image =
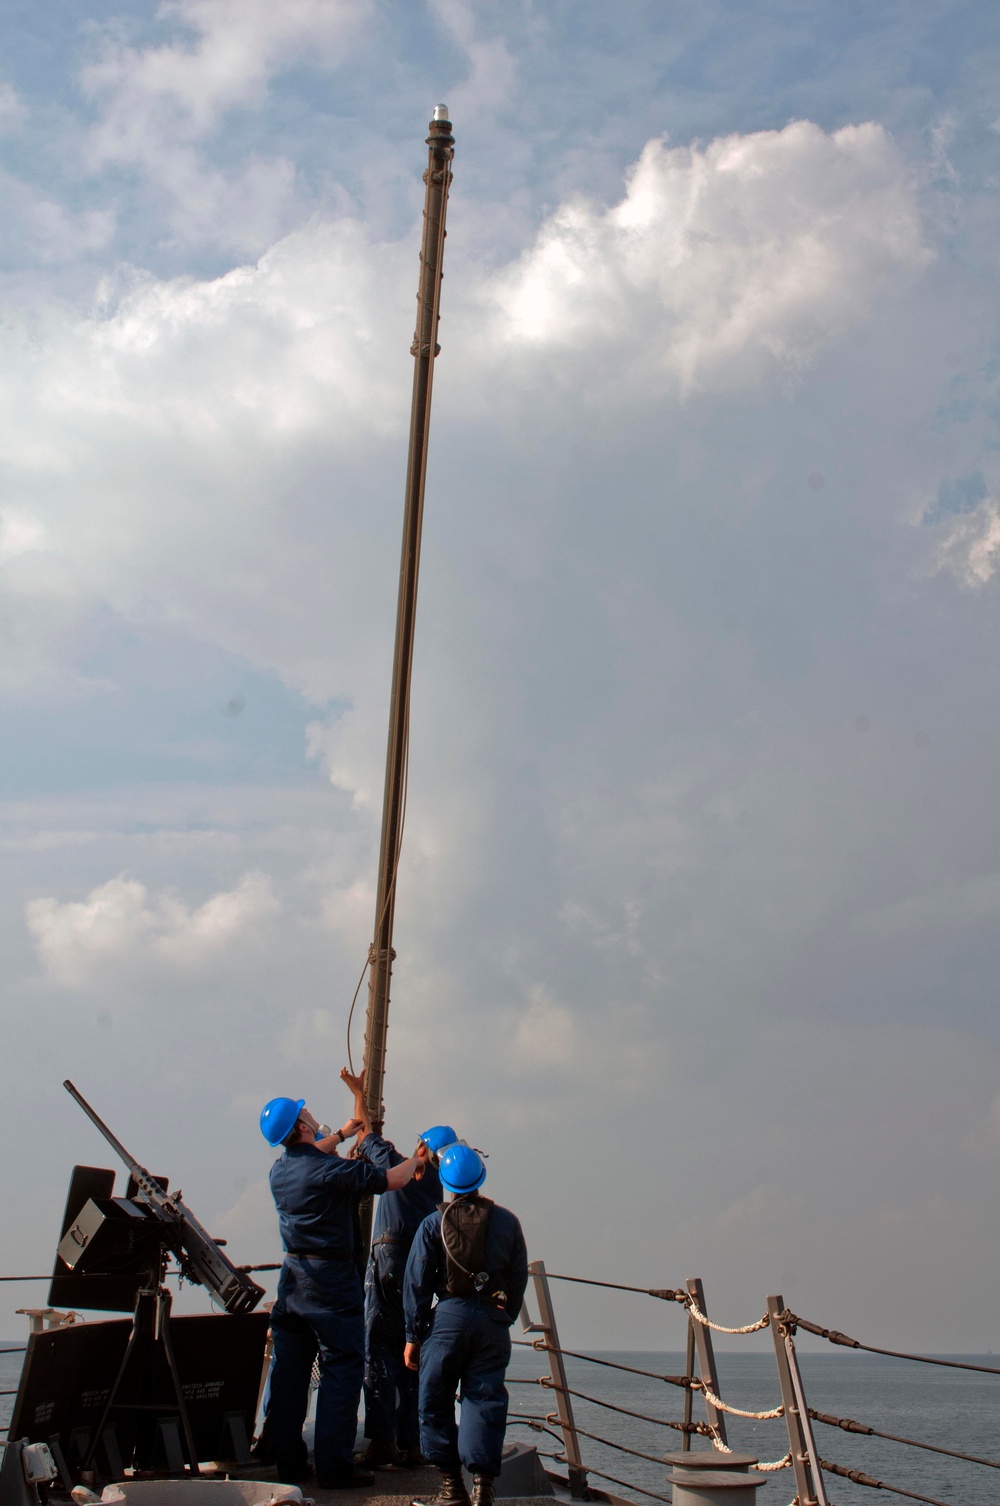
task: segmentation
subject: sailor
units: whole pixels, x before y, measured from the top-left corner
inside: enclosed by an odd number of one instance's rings
[[[275,1462],[280,1480],[294,1484],[308,1477],[308,1458],[302,1432],[308,1405],[310,1374],[318,1356],[319,1374],[314,1453],[316,1479],[321,1488],[335,1489],[373,1482],[373,1474],[355,1468],[353,1454],[364,1365],[363,1291],[358,1267],[357,1204],[364,1196],[404,1187],[420,1163],[414,1156],[384,1172],[366,1159],[341,1159],[336,1148],[356,1132],[362,1157],[389,1144],[374,1134],[363,1104],[356,1097],[354,1118],[326,1137],[317,1137],[320,1127],[301,1099],[279,1098],[270,1101],[261,1113],[261,1129],[270,1146],[284,1146],[284,1152],[271,1168],[270,1185],[279,1216],[279,1228],[286,1253],[271,1314],[274,1354],[271,1376],[269,1416]]]
[[[443,1199],[437,1168],[440,1153],[457,1140],[456,1132],[448,1125],[436,1125],[423,1132],[418,1138],[418,1153],[422,1147],[426,1157],[425,1165],[404,1188],[380,1196],[375,1215],[372,1246],[365,1277],[365,1435],[369,1442],[367,1450],[357,1458],[360,1465],[377,1469],[396,1463],[412,1467],[423,1463],[419,1441],[417,1375],[404,1364],[405,1328],[403,1309],[403,1284],[407,1258],[418,1227]],[[397,1150],[386,1159],[380,1149],[369,1153],[374,1164],[386,1170],[405,1159]]]
[[[493,1506],[495,1478],[500,1472],[508,1399],[504,1378],[511,1351],[509,1328],[520,1312],[527,1281],[527,1252],[520,1223],[513,1213],[478,1194],[487,1174],[481,1155],[466,1144],[454,1144],[440,1156],[439,1176],[446,1195],[442,1207],[424,1220],[416,1234],[406,1268],[404,1286],[407,1367],[419,1370],[419,1422],[422,1453],[441,1470],[442,1488],[438,1495],[413,1502],[415,1506],[470,1506],[461,1468],[463,1464],[473,1476],[472,1506]],[[456,1426],[454,1398],[461,1387],[460,1422]]]

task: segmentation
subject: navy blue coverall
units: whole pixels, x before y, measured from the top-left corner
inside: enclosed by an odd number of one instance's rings
[[[497,1204],[491,1211],[485,1244],[484,1262],[491,1278],[488,1290],[503,1289],[507,1299],[500,1309],[479,1298],[451,1297],[447,1291],[447,1268],[441,1233],[441,1214],[437,1210],[423,1221],[415,1237],[405,1272],[404,1303],[407,1341],[421,1344],[419,1371],[419,1415],[421,1450],[428,1460],[446,1473],[457,1474],[461,1463],[472,1473],[496,1477],[500,1472],[508,1399],[504,1378],[511,1351],[509,1328],[520,1312],[528,1279],[526,1246],[520,1223],[513,1213]],[[461,1385],[460,1423],[456,1426],[454,1396]]]
[[[365,1437],[413,1453],[419,1449],[418,1376],[404,1366],[403,1353],[406,1341],[403,1305],[403,1284],[407,1259],[418,1227],[444,1198],[437,1170],[426,1162],[423,1176],[400,1189],[380,1195],[374,1221],[372,1248],[365,1279]],[[372,1162],[384,1171],[406,1159],[385,1141],[371,1156]]]
[[[300,1143],[289,1146],[271,1168],[270,1185],[279,1216],[280,1235],[286,1252],[279,1279],[277,1299],[271,1313],[274,1353],[271,1375],[269,1415],[279,1479],[293,1482],[303,1475],[308,1460],[302,1432],[307,1410],[310,1374],[318,1354],[320,1372],[314,1448],[315,1471],[319,1485],[351,1475],[364,1363],[363,1294],[356,1247],[357,1203],[366,1194],[386,1191],[386,1173],[365,1159],[349,1160],[320,1151],[312,1144]],[[362,1154],[382,1154],[382,1137],[370,1135],[362,1143]]]

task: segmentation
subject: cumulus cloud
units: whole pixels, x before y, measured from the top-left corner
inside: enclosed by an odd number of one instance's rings
[[[278,8],[264,0],[171,0],[159,10],[160,21],[174,21],[187,36],[183,40],[146,47],[133,47],[112,34],[107,38],[100,57],[83,70],[82,80],[89,93],[107,99],[105,118],[94,137],[94,150],[106,159],[147,161],[161,133],[180,128],[191,137],[213,128],[221,113],[237,105],[259,102],[273,70],[303,54],[329,62],[340,61],[346,40],[364,25],[371,8],[366,0],[288,0]]]
[[[194,909],[170,891],[151,896],[144,883],[121,875],[92,890],[84,900],[62,902],[51,896],[28,901],[24,916],[45,974],[59,985],[74,988],[97,982],[127,964],[133,967],[154,962],[174,968],[191,969],[224,955],[280,909],[269,876],[260,872],[248,872],[233,891],[217,893]]]
[[[81,85],[101,111],[86,146],[91,169],[124,164],[136,167],[173,200],[172,229],[179,240],[204,240],[236,251],[259,246],[263,237],[276,234],[294,198],[295,165],[280,155],[254,155],[235,171],[216,167],[199,146],[228,110],[261,104],[274,72],[303,59],[335,68],[371,14],[369,0],[291,0],[276,6],[265,0],[175,0],[160,7],[158,18],[182,33],[177,40],[146,46],[131,45],[116,28],[106,33],[99,56],[82,71]]]
[[[876,294],[897,277],[927,262],[913,185],[888,132],[873,122],[828,133],[809,121],[798,121],[781,130],[721,138],[704,147],[669,148],[665,140],[650,141],[630,174],[625,199],[607,211],[582,201],[566,203],[543,228],[536,243],[498,282],[499,336],[544,350],[594,354],[614,374],[673,381],[683,390],[740,386],[774,367],[798,367],[831,338],[864,316]]]
[[[973,509],[951,522],[945,527],[936,552],[936,569],[952,574],[959,583],[969,589],[981,588],[992,579],[1000,562],[1000,505],[991,497],[987,497]]]
[[[408,373],[399,353],[412,328],[413,258],[410,244],[376,244],[362,225],[350,219],[311,225],[281,239],[259,261],[207,280],[124,274],[104,285],[97,308],[85,317],[52,307],[21,328],[9,328],[0,350],[0,408],[4,437],[0,514],[33,519],[46,543],[9,560],[7,588],[23,622],[40,617],[29,638],[57,655],[74,618],[100,604],[123,614],[165,616],[280,673],[319,702],[343,695],[353,708],[329,733],[317,726],[311,743],[363,806],[379,786],[380,739],[364,686],[384,683],[383,648],[363,627],[372,616],[367,564],[382,549],[381,465],[401,465]],[[515,406],[514,421],[601,393],[608,412],[662,405],[665,391],[756,382],[766,369],[800,363],[867,309],[880,289],[925,260],[909,178],[885,131],[874,125],[828,133],[801,121],[781,131],[721,139],[705,148],[646,147],[620,204],[606,212],[570,203],[543,226],[533,247],[500,278],[467,265],[457,280],[449,318],[453,418],[459,423],[502,398]],[[8,684],[37,676],[39,654],[13,630],[3,668]],[[342,561],[337,594],[332,596],[323,557]]]

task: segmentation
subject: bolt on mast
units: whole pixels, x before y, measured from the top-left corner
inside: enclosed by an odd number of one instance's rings
[[[454,143],[446,105],[437,105],[429,125],[427,170],[416,329],[411,352],[415,358],[403,529],[376,902],[374,939],[369,951],[369,984],[364,1051],[366,1102],[373,1125],[380,1131],[384,1121],[383,1091],[392,962],[395,956],[392,946],[396,883],[405,810],[412,661],[434,362],[440,348],[437,343],[446,216]]]

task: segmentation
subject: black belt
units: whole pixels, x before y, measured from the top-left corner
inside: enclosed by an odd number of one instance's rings
[[[347,1262],[355,1260],[353,1253],[347,1253],[337,1250],[320,1249],[322,1250],[294,1251],[290,1250],[285,1252],[289,1257],[300,1259],[315,1259],[340,1262]]]

